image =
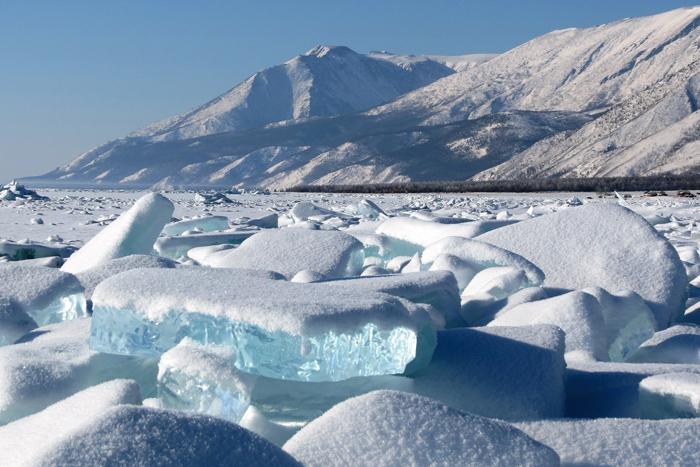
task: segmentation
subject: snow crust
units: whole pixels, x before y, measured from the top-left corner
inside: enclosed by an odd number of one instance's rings
[[[367,465],[386,466],[424,465],[441,466],[467,465],[476,466],[488,465],[559,466],[558,456],[550,449],[534,441],[510,425],[458,411],[426,398],[393,391],[378,391],[342,402],[305,427],[284,445],[284,449],[307,466],[363,466]]]

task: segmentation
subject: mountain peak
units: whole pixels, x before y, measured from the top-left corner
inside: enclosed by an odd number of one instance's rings
[[[355,52],[349,48],[345,46],[332,46],[318,45],[310,50],[303,55],[306,56],[311,56],[322,57],[329,54],[340,55],[355,54]]]

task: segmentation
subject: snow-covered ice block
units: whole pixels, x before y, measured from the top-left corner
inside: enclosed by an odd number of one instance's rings
[[[599,287],[583,289],[583,291],[595,297],[600,304],[605,324],[608,349],[608,353],[611,361],[624,361],[644,342],[653,336],[657,328],[655,317],[644,301],[636,292],[622,291],[616,294],[612,294]]]
[[[682,315],[686,295],[687,279],[684,267],[672,245],[643,218],[628,209],[615,204],[591,203],[578,207],[570,208],[505,227],[481,235],[477,239],[506,249],[522,256],[537,265],[546,275],[544,285],[548,287],[571,289],[582,289],[588,287],[601,287],[610,292],[632,291],[638,293],[645,301],[654,314],[660,329],[665,328]]]
[[[16,340],[37,327],[36,322],[26,313],[22,309],[16,302],[4,297],[0,297],[0,347],[3,346],[13,344]]]
[[[249,406],[239,425],[259,435],[277,446],[282,447],[299,429],[298,427],[281,425],[270,421],[254,406]]]
[[[279,217],[277,213],[273,213],[257,218],[246,221],[246,225],[259,227],[266,229],[275,229],[279,227],[279,223],[278,221]]]
[[[214,232],[186,235],[167,236],[159,237],[155,242],[153,249],[161,256],[171,259],[176,260],[187,256],[188,251],[198,247],[221,245],[239,245],[247,239],[256,234],[259,230],[254,230],[242,228],[237,228],[219,232]]]
[[[519,269],[511,267],[492,267],[483,270],[476,274],[464,290],[461,297],[463,301],[468,300],[473,297],[490,297],[494,300],[499,300],[507,297],[528,286],[528,281],[526,273],[523,269]]]
[[[40,412],[26,417],[0,428],[0,464],[4,467],[43,467],[48,465],[46,458],[52,454],[62,442],[70,438],[84,428],[89,427],[111,407],[127,404],[136,405],[141,404],[141,392],[138,385],[133,381],[123,380],[114,380],[84,390],[64,400],[59,401]],[[90,465],[81,461],[73,465]]]
[[[260,377],[256,380],[252,395],[251,404],[257,408],[269,421],[290,426],[301,426],[317,418],[337,404],[354,397],[378,390],[393,390],[412,393],[416,393],[412,379],[404,376],[385,375],[381,376],[358,377],[336,382],[311,382],[289,381]]]
[[[87,316],[86,302],[84,289],[76,276],[53,268],[45,268],[21,265],[21,263],[0,264],[0,283],[2,287],[0,293],[5,297],[17,303],[23,312],[33,319],[37,326],[41,326]]]
[[[394,391],[376,391],[341,403],[305,427],[284,445],[284,449],[308,467],[361,466],[466,466],[516,465],[521,466],[559,466],[559,458],[553,450],[533,440],[511,425],[458,411],[428,398]]]
[[[166,224],[162,231],[163,234],[168,235],[180,235],[185,232],[197,228],[205,232],[209,232],[228,229],[229,225],[229,219],[225,216],[200,216]]]
[[[236,366],[246,372],[275,378],[313,381],[342,380],[350,377],[402,373],[410,362],[429,360],[435,345],[434,319],[429,305],[417,305],[403,299],[382,293],[332,289],[322,283],[295,283],[251,276],[251,272],[231,269],[188,268],[184,269],[147,269],[131,270],[110,278],[99,284],[93,296],[93,325],[90,348],[104,352],[156,358],[188,336],[203,344],[216,344],[233,347],[236,351]]]
[[[382,215],[387,216],[376,204],[371,201],[366,199],[361,199],[358,203],[354,203],[346,206],[345,211],[348,214],[357,216],[361,216],[363,215],[374,219],[378,218]]]
[[[639,400],[639,382],[648,377],[662,374],[683,372],[700,374],[700,365],[670,364],[653,364],[596,362],[582,361],[567,361],[567,399],[566,416],[573,418],[591,418],[618,417],[637,418],[641,417],[641,410]]]
[[[421,257],[423,264],[429,264],[434,262],[442,255],[447,254],[455,256],[476,266],[480,270],[498,267],[509,267],[523,270],[527,276],[528,286],[539,286],[544,282],[545,276],[541,269],[531,262],[519,255],[505,249],[481,241],[452,236],[447,237],[427,246]]]
[[[226,204],[233,203],[233,201],[221,193],[218,192],[213,194],[195,193],[194,203],[201,203],[206,205],[215,204]]]
[[[200,264],[204,262],[205,258],[211,254],[221,251],[237,248],[238,245],[230,244],[222,244],[220,245],[212,245],[208,246],[196,247],[191,249],[186,252],[186,256]]]
[[[91,268],[76,274],[76,276],[85,289],[85,294],[88,300],[91,298],[95,288],[98,284],[109,277],[131,269],[144,268],[175,268],[177,263],[169,259],[153,255],[146,255],[136,254],[120,258],[110,260]]]
[[[639,401],[643,418],[652,419],[685,418],[700,418],[700,375],[689,373],[670,373],[649,377],[642,380],[639,386]]]
[[[219,417],[235,422],[239,422],[249,406],[252,383],[251,379],[235,367],[235,351],[229,347],[199,344],[186,337],[174,348],[163,354],[158,365],[158,396],[162,408],[192,411]]]
[[[428,270],[433,271],[441,270],[452,272],[457,280],[460,293],[466,288],[468,284],[480,270],[480,267],[466,260],[450,254],[439,254],[428,267]]]
[[[49,405],[93,385],[106,381],[125,377],[137,380],[146,394],[155,389],[157,366],[155,362],[143,359],[105,354],[92,351],[88,348],[88,342],[90,330],[90,318],[73,320],[36,329],[23,337],[14,345],[0,347],[0,421],[1,425],[42,410]]]
[[[398,273],[412,260],[412,256],[396,256],[387,262],[386,269],[394,273]]]
[[[599,360],[609,360],[603,312],[597,299],[591,295],[580,291],[575,291],[556,297],[534,302],[526,303],[515,307],[490,322],[487,326],[522,326],[536,324],[552,324],[561,328],[566,334],[566,352],[581,351]]]
[[[295,223],[305,222],[311,218],[319,216],[338,217],[342,218],[345,217],[350,217],[338,212],[319,207],[309,202],[299,202],[291,210],[290,214]]]
[[[665,330],[657,332],[648,340],[642,344],[628,360],[629,362],[642,363],[692,364],[700,365],[700,326],[689,324],[677,324]]]
[[[494,300],[491,296],[477,297],[472,297],[462,303],[461,313],[464,319],[469,326],[485,326],[496,318],[506,313],[513,308],[521,304],[539,301],[549,298],[545,290],[540,287],[528,287],[500,300]]]
[[[401,268],[401,273],[405,274],[408,273],[421,272],[422,265],[419,253],[416,253],[408,263]]]
[[[72,248],[59,248],[33,243],[20,243],[4,241],[0,243],[0,257],[6,258],[10,261],[23,261],[42,258],[59,257],[69,256],[76,249]]]
[[[382,222],[376,229],[376,234],[382,234],[418,248],[414,252],[419,252],[428,246],[444,238],[453,236],[471,238],[513,223],[515,221],[477,221],[447,224],[439,222],[421,220],[410,217],[395,217]]]
[[[369,293],[378,292],[385,293],[406,299],[416,303],[422,303],[432,305],[442,316],[448,327],[456,327],[464,324],[459,314],[460,308],[460,300],[456,281],[453,275],[447,271],[424,271],[420,272],[395,275],[345,278],[328,280],[321,283],[328,286],[341,288],[350,293]],[[441,328],[441,324],[436,321],[436,327]]]
[[[339,277],[359,274],[363,263],[362,244],[352,236],[336,231],[313,231],[305,229],[287,229],[262,231],[243,242],[239,247],[233,250],[213,254],[204,259],[204,265],[216,267],[263,269],[279,272],[289,279],[301,270],[307,270],[322,274],[326,277]]]
[[[438,400],[452,407],[474,414],[508,420],[516,420],[564,417],[565,389],[564,333],[557,326],[545,325],[511,327],[464,328],[438,332],[438,344],[429,366],[413,375],[414,389],[410,391]]]
[[[78,273],[110,260],[134,254],[151,254],[154,244],[165,224],[170,221],[174,208],[173,203],[160,194],[150,193],[141,198],[128,210],[107,226],[68,259],[61,269],[71,273]]]
[[[102,415],[57,444],[51,453],[43,456],[42,465],[64,467],[101,465],[119,467],[146,466],[190,467],[208,466],[285,467],[301,467],[300,463],[276,446],[255,434],[236,424],[219,418],[193,413],[163,410],[153,408],[124,405],[106,410]]]
[[[691,466],[700,465],[700,420],[666,420],[660,421],[624,419],[600,419],[598,420],[549,420],[515,423],[517,427],[536,440],[554,449],[560,456],[562,465],[571,466],[604,467],[677,466]]]

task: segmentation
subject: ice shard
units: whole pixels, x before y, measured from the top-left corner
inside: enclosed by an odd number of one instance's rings
[[[234,366],[235,352],[232,348],[200,344],[186,337],[175,347],[164,354],[159,362],[158,385],[158,397],[162,408],[191,411],[219,417],[238,423],[243,417],[250,403],[252,379]]]

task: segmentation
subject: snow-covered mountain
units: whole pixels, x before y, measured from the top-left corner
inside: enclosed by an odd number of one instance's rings
[[[420,56],[410,56],[382,53],[358,54],[345,46],[319,46],[283,64],[258,72],[234,88],[206,104],[174,117],[147,126],[130,134],[129,137],[146,137],[153,141],[188,139],[230,131],[243,131],[277,122],[314,117],[325,117],[365,110],[436,81],[455,72],[447,63],[461,69],[469,64],[484,61],[489,57],[455,57],[454,61],[446,62],[448,56],[435,60]]]
[[[700,164],[700,120],[698,116],[700,41],[700,6],[643,18],[628,19],[592,28],[555,31],[498,56],[449,57],[398,55],[378,51],[361,56],[344,47],[319,47],[282,65],[262,71],[219,98],[185,114],[148,126],[124,138],[94,149],[40,179],[88,183],[159,186],[199,185],[288,187],[297,184],[324,184],[567,176],[632,175],[685,171]]]

